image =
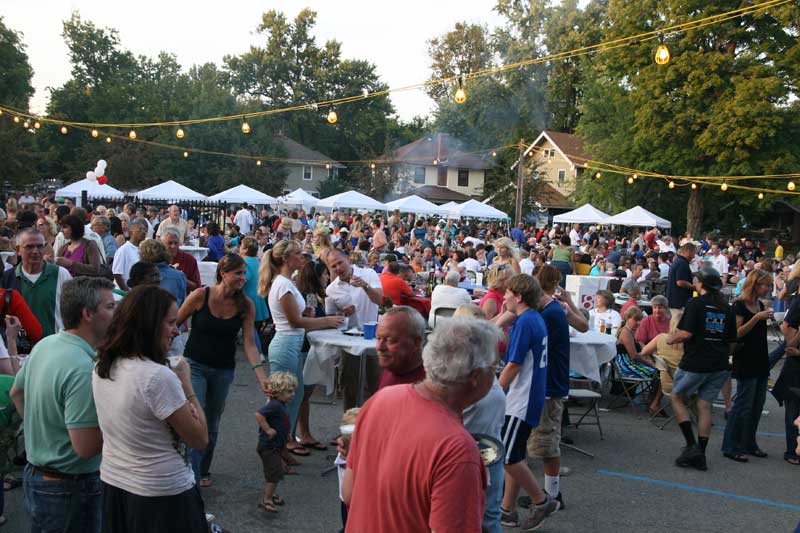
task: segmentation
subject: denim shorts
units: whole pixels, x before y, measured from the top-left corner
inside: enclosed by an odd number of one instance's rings
[[[702,373],[685,371],[678,367],[674,376],[672,393],[686,397],[696,394],[702,400],[713,403],[722,387],[729,378],[731,374],[729,370]]]

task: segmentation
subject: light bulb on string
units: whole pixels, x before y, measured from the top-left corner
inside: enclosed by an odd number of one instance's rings
[[[128,134],[128,136],[131,140],[135,140],[137,137],[135,130],[130,130]]]
[[[630,186],[631,185],[634,183],[634,179],[633,177],[629,177],[627,180],[627,182]]]
[[[62,126],[60,129],[60,132],[65,135],[68,133],[68,128],[66,126]]]
[[[1,117],[4,113],[4,112],[1,108],[0,110],[0,115]]]
[[[370,168],[374,170],[376,167],[375,163],[373,162],[374,163],[370,163]]]
[[[183,139],[185,135],[185,132],[182,127],[178,127],[175,134],[177,139]]]
[[[13,116],[15,117],[13,119],[14,123],[18,123],[20,122],[20,118],[17,116]]]
[[[787,185],[787,189],[790,191],[794,191],[796,187],[795,183],[793,181],[789,181]]]
[[[335,109],[331,108],[328,113],[326,118],[328,123],[333,124],[337,123],[338,119],[338,115]]]
[[[261,160],[257,160],[256,163],[257,166],[261,166],[262,165],[262,161]]]
[[[184,151],[183,153],[183,157],[186,158],[190,157],[189,156],[189,152],[188,151]]]
[[[602,176],[601,172],[597,172],[595,175],[596,180],[597,179],[600,179]]]
[[[721,188],[722,191],[727,191],[728,187],[728,184],[725,182],[723,182],[720,188]]]
[[[436,165],[434,166],[438,165],[438,159],[434,159],[433,161],[433,165]]]
[[[492,151],[491,154],[492,157],[496,157],[497,156],[497,152],[496,151]]]
[[[248,122],[244,121],[243,121],[241,125],[241,130],[243,134],[248,134],[251,132],[251,128]]]
[[[26,130],[27,129],[30,127],[30,123],[27,119],[26,121],[24,121],[23,126]]]
[[[331,168],[330,164],[326,163],[325,168],[329,170]]]
[[[667,64],[670,60],[671,56],[670,52],[668,48],[664,43],[664,36],[660,32],[659,37],[660,43],[656,50],[655,57],[655,62],[659,65],[663,65]]]
[[[93,138],[97,138],[99,135],[99,134],[98,130],[94,129],[91,130],[91,135]]]
[[[112,140],[110,136],[109,138],[108,135],[105,139],[106,144],[107,143],[111,143]]]
[[[691,183],[691,189],[696,190],[697,188],[697,184],[695,183]]]
[[[763,192],[759,192],[758,197],[759,200],[763,200],[764,198],[764,194]]]
[[[675,187],[675,182],[673,181],[669,181],[668,186],[670,189],[674,189]]]
[[[463,82],[463,77],[459,77],[458,82],[458,87],[454,94],[454,101],[458,104],[462,104],[466,102],[467,98],[467,94],[464,87]]]
[[[633,179],[636,180],[638,179],[638,174],[634,173],[632,176]]]
[[[41,128],[41,126],[40,122],[36,121],[33,125],[34,129],[38,129],[37,130]]]

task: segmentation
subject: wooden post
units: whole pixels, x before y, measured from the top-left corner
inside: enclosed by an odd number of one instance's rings
[[[524,157],[525,145],[524,138],[521,138],[519,145],[519,158],[517,168],[517,187],[516,198],[515,221],[518,225],[522,220],[522,201],[523,193],[524,171]]]

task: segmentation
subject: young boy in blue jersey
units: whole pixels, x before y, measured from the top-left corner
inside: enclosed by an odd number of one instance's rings
[[[546,326],[537,308],[544,294],[539,281],[527,274],[518,274],[509,279],[504,300],[506,312],[515,315],[509,334],[506,362],[498,380],[500,384],[506,391],[506,414],[502,434],[506,452],[505,461],[505,487],[501,511],[502,515],[501,524],[508,527],[521,526],[522,531],[530,531],[538,528],[547,517],[558,510],[560,505],[557,501],[543,492],[526,462],[526,444],[533,428],[538,426],[545,399],[547,380],[547,351],[548,339]],[[520,523],[516,509],[520,487],[526,490],[535,505],[529,518]]]

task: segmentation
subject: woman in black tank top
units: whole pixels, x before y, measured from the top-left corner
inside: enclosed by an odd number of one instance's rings
[[[205,450],[191,450],[192,468],[201,487],[211,486],[210,468],[219,430],[219,424],[229,389],[234,377],[236,341],[239,330],[243,332],[245,354],[250,365],[254,369],[262,390],[266,392],[266,378],[262,361],[254,342],[254,304],[243,292],[246,266],[244,260],[237,255],[229,254],[221,259],[218,265],[216,277],[217,282],[214,286],[196,289],[187,298],[179,310],[178,324],[192,316],[191,329],[184,353],[189,360],[192,372],[192,384],[205,413],[208,425],[209,443]]]

